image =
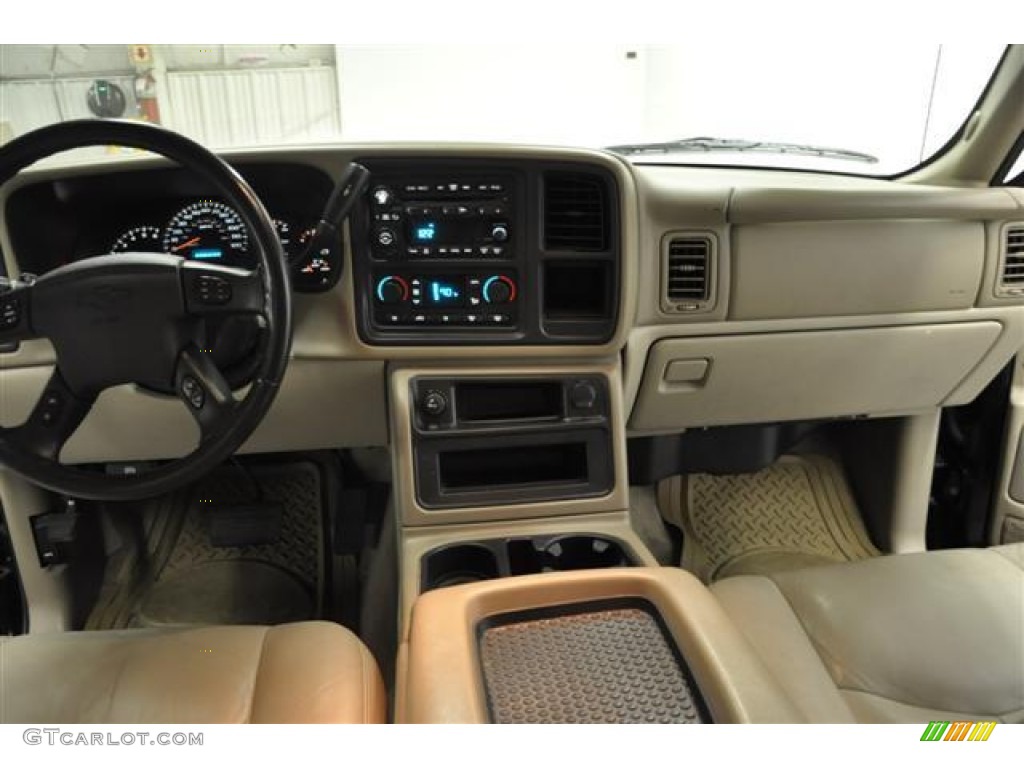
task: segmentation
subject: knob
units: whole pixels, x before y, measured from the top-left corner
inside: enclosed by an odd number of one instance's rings
[[[516,294],[516,287],[511,278],[503,275],[489,277],[483,284],[482,296],[485,302],[489,304],[502,304],[514,301]]]
[[[509,237],[509,231],[507,225],[494,225],[491,230],[491,237],[494,242],[506,242]]]
[[[393,193],[388,187],[382,186],[378,186],[372,190],[372,198],[376,206],[381,207],[386,207],[393,201],[394,197]]]
[[[447,409],[447,400],[441,392],[435,390],[431,390],[426,393],[423,398],[420,405],[422,411],[426,416],[437,417],[443,414]]]
[[[597,391],[593,384],[584,381],[580,381],[573,384],[570,391],[570,401],[573,407],[578,410],[590,410],[596,404],[598,395]]]
[[[376,294],[379,301],[384,304],[396,304],[407,300],[409,295],[409,287],[405,280],[399,277],[389,275],[379,280],[376,289]]]
[[[376,231],[375,238],[376,242],[381,246],[389,248],[395,245],[397,237],[395,231],[389,228],[381,228]]]

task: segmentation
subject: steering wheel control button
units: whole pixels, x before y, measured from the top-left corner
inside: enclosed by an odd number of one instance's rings
[[[183,378],[181,386],[181,393],[192,408],[198,411],[202,408],[205,402],[205,392],[203,388],[195,378],[187,375]]]
[[[212,275],[199,275],[196,280],[196,289],[199,300],[202,304],[217,306],[225,305],[231,301],[232,295],[232,286],[226,279]]]
[[[56,423],[58,420],[64,404],[64,399],[59,391],[52,389],[48,389],[44,393],[40,401],[38,420],[45,426],[49,427]]]
[[[0,329],[6,330],[19,326],[21,319],[21,302],[19,297],[15,296],[0,296]]]
[[[435,418],[441,416],[447,411],[448,405],[447,400],[441,392],[435,390],[431,390],[426,393],[421,403],[421,409],[425,416]]]

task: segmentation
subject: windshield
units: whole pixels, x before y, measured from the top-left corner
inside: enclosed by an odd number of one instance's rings
[[[689,42],[677,46],[573,45],[4,45],[0,46],[0,143],[51,122],[95,116],[156,121],[216,149],[345,141],[495,141],[614,148],[637,162],[787,167],[882,175],[905,171],[931,156],[953,136],[982,92],[1004,49],[998,45],[873,44],[870,51],[844,44],[735,46]]]

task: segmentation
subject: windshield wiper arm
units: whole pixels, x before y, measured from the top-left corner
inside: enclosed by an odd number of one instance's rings
[[[624,155],[665,154],[692,152],[760,152],[776,154],[787,154],[849,160],[867,163],[878,163],[878,158],[866,153],[846,149],[791,143],[758,141],[705,137],[692,137],[672,141],[618,145],[606,147],[607,150]]]

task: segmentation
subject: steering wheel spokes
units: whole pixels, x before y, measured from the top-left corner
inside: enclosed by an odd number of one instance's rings
[[[248,229],[258,265],[252,270],[192,261],[166,254],[132,253],[93,257],[63,266],[32,281],[0,280],[0,343],[47,337],[54,347],[58,364],[25,424],[0,430],[0,461],[36,484],[67,495],[91,499],[130,500],[161,494],[195,480],[228,458],[248,438],[272,403],[287,365],[291,342],[291,292],[286,262],[273,222],[254,193],[235,171],[200,145],[165,129],[143,123],[87,120],[59,123],[22,136],[0,148],[0,184],[4,184],[25,167],[54,153],[83,146],[119,145],[155,152],[198,174],[216,194],[237,211]],[[129,383],[176,393],[200,427],[199,446],[189,454],[132,477],[115,477],[60,464],[61,449],[84,421],[99,394],[108,388]],[[233,315],[258,316],[262,330],[261,354],[244,397],[237,398],[205,346],[209,343],[207,322]]]
[[[22,450],[47,460],[57,461],[61,450],[89,413],[95,401],[95,396],[80,396],[69,388],[58,366],[53,372],[29,417],[21,426],[8,430],[6,438]]]
[[[216,433],[225,423],[229,422],[238,404],[226,379],[210,355],[193,344],[181,352],[176,368],[175,379],[175,390],[200,427],[201,441],[207,439],[208,435]]]

